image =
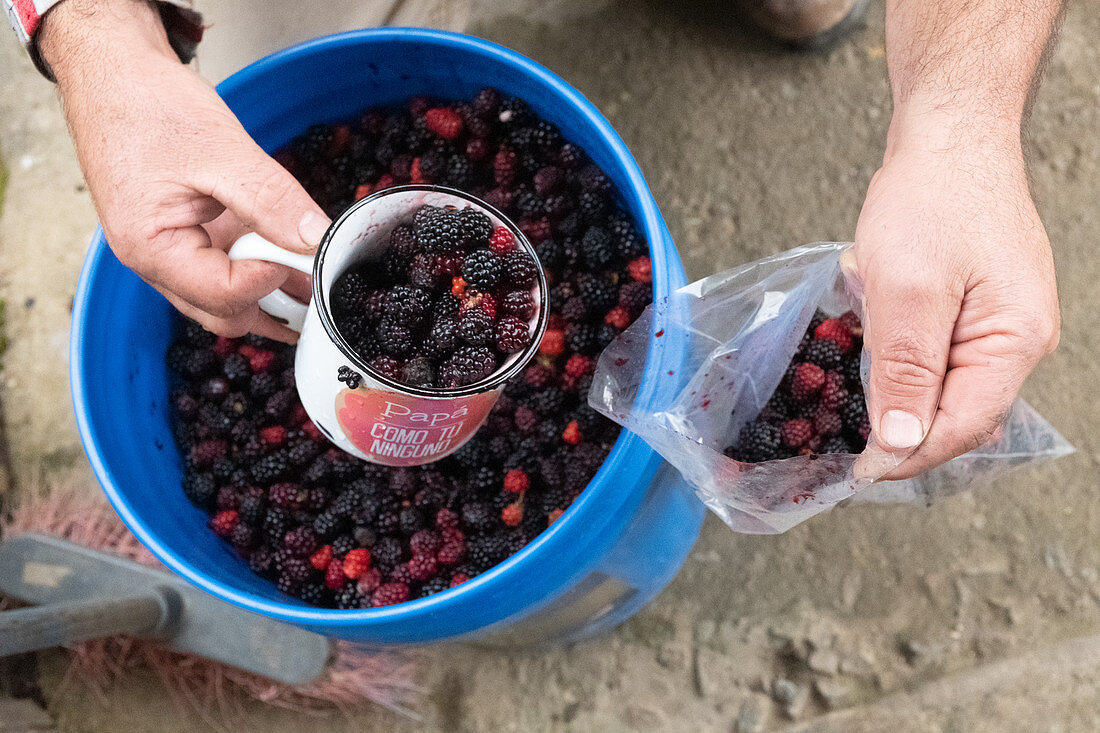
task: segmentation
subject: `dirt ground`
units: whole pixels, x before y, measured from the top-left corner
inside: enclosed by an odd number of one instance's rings
[[[420,651],[424,696],[419,723],[373,708],[318,720],[254,703],[220,722],[238,731],[292,731],[308,725],[328,730],[549,731],[1089,731],[1100,729],[1100,509],[1097,499],[1097,335],[1086,312],[1100,269],[1094,250],[1100,231],[1100,49],[1100,17],[1087,2],[1072,4],[1028,132],[1034,191],[1055,250],[1063,313],[1062,345],[1031,376],[1022,394],[1077,447],[1077,454],[927,507],[862,505],[834,511],[774,538],[734,535],[712,517],[680,575],[654,603],[609,636],[565,650],[501,653],[446,646]],[[723,2],[550,2],[528,12],[531,3],[466,4],[427,18],[509,45],[543,63],[577,86],[609,117],[642,165],[692,279],[808,241],[851,238],[865,188],[881,156],[891,106],[885,72],[881,2],[873,3],[867,27],[827,52],[788,53],[740,32]],[[10,177],[0,219],[0,292],[7,304],[7,338],[2,395],[17,482],[80,480],[94,487],[75,432],[66,389],[67,317],[82,254],[95,219],[48,85],[36,77],[10,38],[0,40],[0,146]],[[172,706],[150,676],[133,672],[101,700],[78,686],[59,687],[63,657],[44,655],[41,685],[57,728],[68,731],[186,731],[205,727],[195,712]],[[273,35],[237,45],[226,42],[244,12],[210,0],[212,58],[203,67],[215,78],[306,31],[342,30],[352,17],[335,2],[330,27],[301,29],[272,20]]]

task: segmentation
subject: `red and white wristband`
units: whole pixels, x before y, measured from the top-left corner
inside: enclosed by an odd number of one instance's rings
[[[189,63],[194,56],[203,33],[202,16],[191,8],[191,0],[155,0],[171,46],[183,63]],[[38,51],[36,37],[44,17],[51,8],[65,0],[0,0],[18,39],[23,45],[39,70],[48,78],[53,80],[53,73]]]

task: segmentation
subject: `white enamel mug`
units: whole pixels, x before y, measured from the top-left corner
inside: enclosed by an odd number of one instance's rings
[[[312,276],[312,298],[308,306],[277,290],[260,300],[260,308],[300,333],[295,356],[295,381],[303,406],[318,429],[338,447],[362,459],[383,465],[406,466],[428,463],[447,456],[469,440],[485,420],[508,380],[520,373],[537,351],[548,317],[548,295],[545,277],[540,264],[532,296],[538,308],[530,323],[531,343],[524,351],[511,355],[497,370],[480,382],[453,390],[413,387],[396,382],[374,371],[349,345],[339,332],[331,316],[330,297],[334,282],[350,265],[383,257],[392,230],[409,219],[420,205],[460,208],[471,207],[486,214],[494,225],[510,228],[519,245],[539,263],[533,249],[519,229],[492,206],[455,189],[425,185],[408,185],[385,189],[356,202],[331,224],[314,256],[292,253],[251,232],[238,239],[228,253],[231,259],[260,259],[288,266]]]

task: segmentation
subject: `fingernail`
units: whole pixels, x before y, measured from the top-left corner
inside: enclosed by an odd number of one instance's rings
[[[924,430],[921,420],[914,415],[900,410],[889,410],[882,417],[880,421],[880,436],[882,444],[894,448],[911,448],[916,446],[923,440]]]
[[[330,223],[327,218],[309,210],[302,218],[297,229],[303,242],[310,246],[315,247],[319,245],[321,240],[328,228]]]

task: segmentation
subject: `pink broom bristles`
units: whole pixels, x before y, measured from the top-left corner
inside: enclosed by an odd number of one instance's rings
[[[221,727],[208,714],[213,706],[223,713],[240,712],[243,697],[294,710],[322,712],[335,708],[347,710],[368,700],[398,713],[417,718],[411,707],[423,691],[413,682],[416,661],[408,654],[370,650],[350,642],[338,642],[329,670],[319,679],[304,686],[290,686],[206,659],[172,651],[155,641],[119,636],[83,642],[70,648],[71,662],[64,681],[80,680],[106,703],[106,689],[129,670],[141,666],[153,671],[177,704],[189,704],[214,727]],[[101,495],[70,488],[22,491],[23,499],[0,530],[0,536],[29,532],[51,535],[88,548],[108,552],[142,564],[160,567],[155,558],[126,528]]]

